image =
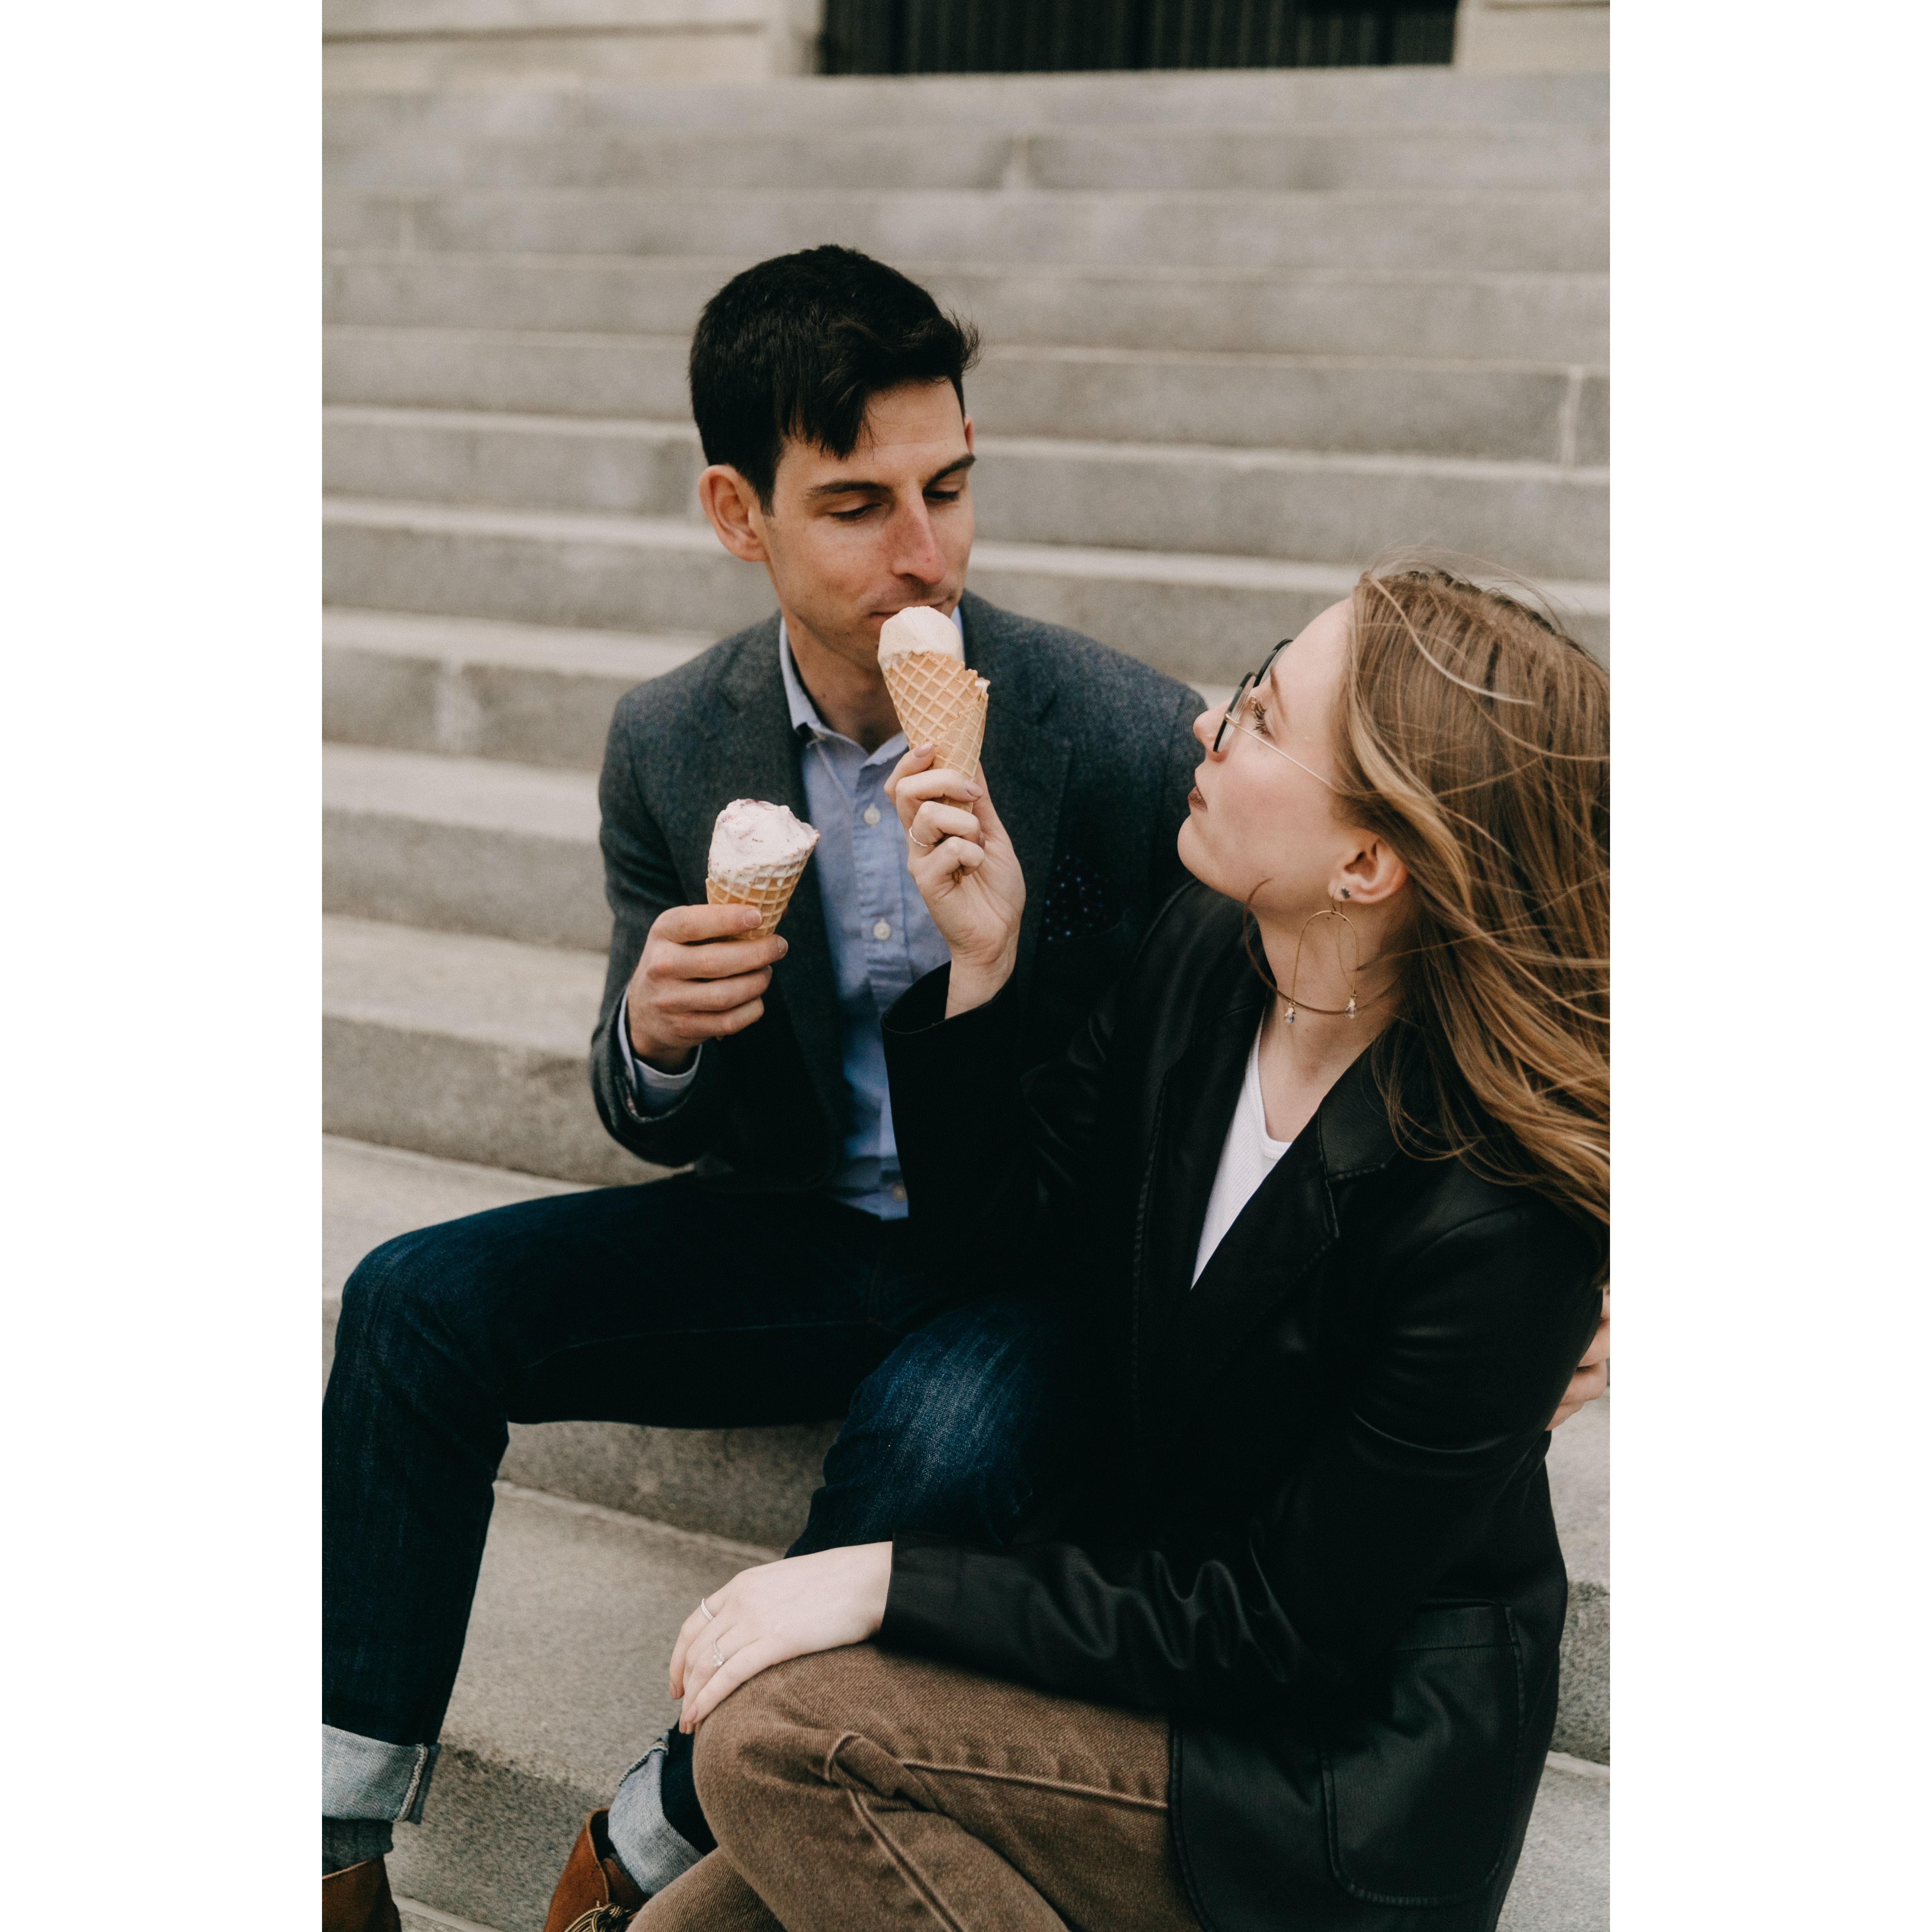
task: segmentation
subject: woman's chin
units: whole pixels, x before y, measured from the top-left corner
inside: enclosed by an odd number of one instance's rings
[[[1185,868],[1199,881],[1219,890],[1204,840],[1198,830],[1196,815],[1192,814],[1180,826],[1178,839],[1178,855]]]

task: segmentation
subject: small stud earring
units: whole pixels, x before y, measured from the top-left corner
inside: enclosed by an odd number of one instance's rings
[[[1344,900],[1349,898],[1352,896],[1350,889],[1343,888],[1340,890],[1339,896]]]

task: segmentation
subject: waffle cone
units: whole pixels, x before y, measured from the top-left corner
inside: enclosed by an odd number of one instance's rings
[[[785,866],[766,867],[725,875],[706,877],[706,901],[712,904],[742,904],[758,907],[761,914],[759,926],[744,937],[752,938],[767,938],[775,931],[812,855],[810,849]]]
[[[969,779],[977,778],[987,706],[986,684],[957,659],[937,651],[914,651],[889,664],[884,676],[909,747],[930,741],[935,746],[935,765],[957,771]]]

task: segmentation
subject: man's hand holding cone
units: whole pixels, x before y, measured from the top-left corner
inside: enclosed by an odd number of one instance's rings
[[[628,989],[626,1007],[632,1049],[637,1058],[664,1073],[682,1072],[703,1042],[736,1034],[760,1018],[773,966],[788,950],[784,939],[760,934],[758,908],[734,904],[670,907],[655,920]]]

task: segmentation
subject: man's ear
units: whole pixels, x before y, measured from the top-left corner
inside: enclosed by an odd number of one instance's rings
[[[721,544],[733,556],[746,562],[761,563],[769,561],[762,535],[763,515],[755,490],[734,466],[716,464],[703,470],[697,484],[699,501]]]
[[[1406,885],[1409,877],[1406,866],[1384,840],[1372,836],[1344,864],[1330,890],[1330,896],[1344,904],[1372,905],[1387,903]]]
[[[972,418],[969,414],[962,416],[964,438],[968,452],[970,454],[974,449],[974,427]]]

